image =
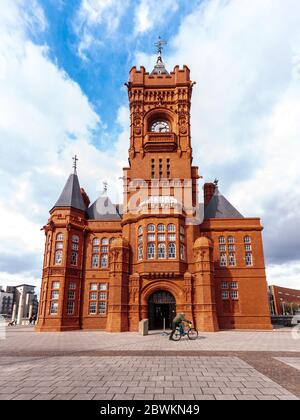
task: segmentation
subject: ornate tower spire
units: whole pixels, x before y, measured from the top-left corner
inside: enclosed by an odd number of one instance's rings
[[[166,69],[162,59],[162,54],[163,46],[166,45],[167,45],[167,41],[163,40],[159,35],[158,40],[155,44],[157,55],[157,61],[152,72],[152,74],[169,74]]]
[[[73,158],[72,156],[73,164],[74,174],[78,173],[77,172],[77,163],[78,159],[76,154]]]

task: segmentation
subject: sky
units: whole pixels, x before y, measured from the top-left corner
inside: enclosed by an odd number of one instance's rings
[[[163,54],[167,69],[171,71],[176,64],[186,64],[191,70],[191,77],[195,82],[192,103],[192,137],[194,164],[198,166],[204,181],[219,179],[220,190],[245,217],[261,217],[264,228],[263,234],[268,283],[300,289],[300,24],[300,0],[134,0],[0,0],[0,221],[0,285],[27,283],[40,286],[44,233],[39,229],[47,223],[50,209],[57,199],[72,168],[72,155],[79,156],[78,171],[80,182],[89,195],[92,202],[102,193],[104,180],[108,182],[109,192],[115,202],[121,202],[120,176],[127,161],[129,142],[129,117],[127,93],[124,85],[131,67],[143,65],[151,72],[155,61],[155,42],[159,35],[168,41]]]

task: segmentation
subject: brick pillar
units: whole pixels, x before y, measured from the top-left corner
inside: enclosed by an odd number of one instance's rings
[[[109,295],[108,314],[106,330],[109,332],[121,332],[128,331],[129,326],[128,323],[128,287],[129,265],[129,243],[123,239],[119,238],[112,242],[110,259],[111,265],[109,277],[110,278],[109,285]]]
[[[194,246],[195,271],[194,292],[194,312],[196,328],[202,331],[210,332],[219,330],[217,315],[216,311],[215,292],[213,269],[213,260],[212,249],[213,247],[211,241],[205,237],[200,237],[195,241]]]
[[[140,309],[139,294],[140,296],[140,276],[137,272],[129,277],[129,331],[138,331],[138,328],[140,319],[139,315]]]
[[[216,188],[216,184],[212,183],[205,183],[203,188],[204,192],[204,205],[207,205],[213,196],[215,192]]]
[[[192,277],[191,273],[187,272],[185,272],[184,277],[184,308],[183,312],[185,313],[185,318],[189,320],[194,322],[192,308]]]

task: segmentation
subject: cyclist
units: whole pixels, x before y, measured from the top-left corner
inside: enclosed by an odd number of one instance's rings
[[[173,319],[172,326],[172,330],[171,334],[169,338],[169,340],[172,340],[173,338],[173,336],[177,327],[180,327],[181,333],[183,330],[183,322],[190,323],[192,322],[185,319],[185,315],[184,313],[180,313],[176,315],[177,316]]]

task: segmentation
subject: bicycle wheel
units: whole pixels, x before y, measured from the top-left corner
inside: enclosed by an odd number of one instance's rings
[[[180,330],[178,329],[176,329],[174,333],[172,338],[174,341],[178,341],[180,340],[182,336]]]
[[[191,328],[188,332],[188,337],[190,340],[194,340],[198,338],[198,331],[192,328],[192,330]]]

